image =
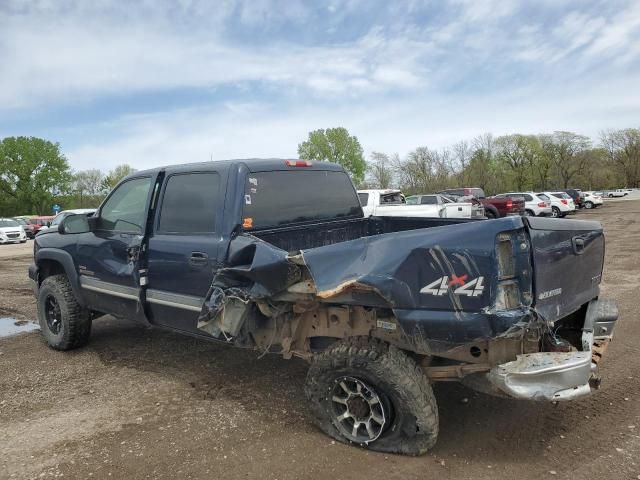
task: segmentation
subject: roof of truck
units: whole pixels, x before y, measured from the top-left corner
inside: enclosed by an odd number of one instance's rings
[[[343,171],[343,167],[334,163],[322,161],[309,161],[297,159],[271,158],[269,159],[252,158],[248,159],[237,159],[219,160],[170,165],[134,172],[136,173],[131,175],[136,175],[156,172],[160,170],[172,170],[176,169],[185,170],[191,169],[198,170],[204,170],[230,166],[236,164],[245,164],[250,172],[270,171],[296,169],[334,171]],[[298,166],[292,165],[287,165],[287,162],[304,162],[307,164]]]

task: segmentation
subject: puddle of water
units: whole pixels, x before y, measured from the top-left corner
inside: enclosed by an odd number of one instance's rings
[[[25,320],[18,320],[14,318],[5,317],[0,319],[0,338],[5,337],[11,336],[19,333],[32,331],[41,329],[38,324]]]

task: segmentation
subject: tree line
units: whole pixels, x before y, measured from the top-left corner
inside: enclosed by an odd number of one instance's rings
[[[299,158],[317,161],[331,161],[341,164],[360,188],[400,188],[408,194],[434,192],[446,188],[460,186],[481,187],[488,194],[510,191],[545,190],[573,187],[585,189],[603,189],[621,187],[640,188],[640,129],[634,128],[602,131],[596,140],[573,132],[561,131],[536,135],[514,134],[499,136],[486,133],[470,140],[462,140],[446,148],[436,149],[421,145],[402,158],[398,153],[373,152],[366,161],[360,141],[343,127],[314,130],[298,146]],[[57,143],[34,137],[8,137],[0,141],[0,215],[47,215],[52,213],[52,206],[57,203],[64,209],[97,207],[112,188],[123,178],[136,170],[127,164],[120,165],[108,172],[95,169],[73,171]]]
[[[450,147],[437,149],[419,146],[402,159],[398,154],[372,152],[360,186],[374,188],[400,188],[408,194],[433,192],[457,186],[481,187],[489,194],[511,191],[540,191],[567,188],[580,188],[586,190],[597,190],[623,187],[640,188],[640,129],[623,129],[602,132],[596,142],[587,137],[573,132],[557,131],[550,134],[530,135],[514,134],[495,137],[488,132],[469,141],[460,141]]]
[[[76,171],[72,170],[67,159],[61,151],[59,144],[35,137],[8,137],[0,141],[0,216],[25,215],[52,215],[52,205],[59,204],[63,209],[86,208],[96,208],[110,190],[124,177],[135,171],[130,165],[122,164],[105,173],[98,169]]]

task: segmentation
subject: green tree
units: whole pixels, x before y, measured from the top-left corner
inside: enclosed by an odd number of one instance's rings
[[[298,154],[300,158],[315,161],[328,161],[337,163],[344,167],[347,172],[352,176],[354,183],[359,184],[364,180],[364,176],[366,169],[366,162],[363,154],[363,150],[356,136],[349,135],[348,131],[342,127],[321,129],[310,132],[307,140],[298,145]]]
[[[99,169],[90,169],[88,170],[80,171],[74,174],[72,182],[72,188],[75,194],[77,194],[79,198],[79,207],[84,208],[84,203],[88,200],[91,205],[94,199],[93,197],[99,196],[104,189],[103,187],[104,175]]]
[[[5,198],[5,203],[2,207],[6,214],[10,214],[9,208],[16,213],[30,214],[32,213],[45,214],[51,213],[51,207],[54,202],[54,196],[64,192],[68,189],[71,178],[71,173],[67,160],[61,152],[59,144],[35,137],[6,137],[0,143],[0,190]]]
[[[372,152],[371,157],[371,162],[367,165],[368,179],[368,183],[371,187],[385,189],[389,188],[393,182],[393,176],[392,161],[388,155],[380,152]]]
[[[518,134],[501,136],[496,139],[496,144],[498,148],[498,160],[506,167],[515,187],[515,191],[524,191],[526,186],[529,184],[530,160],[532,154],[530,141],[526,136]]]
[[[552,136],[552,143],[551,147],[552,157],[562,184],[563,188],[568,188],[577,173],[581,171],[584,166],[587,158],[581,153],[590,148],[591,140],[587,137],[572,132],[560,131],[555,131]]]
[[[124,178],[137,170],[127,164],[123,164],[117,166],[107,174],[104,178],[102,182],[102,189],[106,191],[110,191]]]
[[[624,175],[626,187],[640,187],[640,129],[624,129],[622,130],[601,132],[601,142],[607,153],[610,163]]]

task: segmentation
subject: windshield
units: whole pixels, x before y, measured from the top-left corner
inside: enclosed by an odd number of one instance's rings
[[[18,222],[14,220],[8,219],[0,219],[0,228],[11,227],[18,227],[20,226]]]
[[[62,212],[54,218],[55,219],[51,222],[51,226],[57,225],[61,223],[64,219],[65,217],[69,215],[69,213],[67,212]]]

